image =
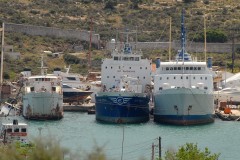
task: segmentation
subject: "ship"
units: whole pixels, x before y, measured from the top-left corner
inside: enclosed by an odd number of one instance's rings
[[[175,60],[166,62],[161,62],[159,57],[156,62],[157,69],[156,75],[154,75],[154,122],[173,124],[174,125],[188,125],[205,124],[209,123],[214,122],[214,116],[213,118],[214,110],[213,83],[213,76],[211,70],[212,59],[208,58],[207,62],[200,62],[195,59],[192,59],[191,55],[186,52],[186,36],[184,22],[184,11],[183,9],[181,20],[181,50],[179,50]]]
[[[23,77],[23,85],[24,90],[22,94],[23,112],[23,116],[25,119],[36,120],[59,120],[63,118],[63,100],[62,81],[60,77],[59,76],[51,75],[47,75],[46,70],[47,68],[43,66],[43,57],[42,55],[41,65],[40,70],[41,68],[41,74],[39,75],[31,75],[31,70],[29,69],[25,69],[23,73],[22,71]]]
[[[30,145],[30,142],[28,138],[28,125],[25,123],[19,123],[17,119],[14,119],[12,123],[3,123],[1,124],[0,135],[0,145],[3,144],[12,144],[17,142],[22,146],[26,145]]]
[[[136,49],[134,50],[128,40],[130,33],[136,33],[127,31],[122,33],[125,37],[126,41],[119,50],[117,47],[112,51],[111,58],[106,58],[102,60],[101,71],[101,81],[102,87],[101,91],[97,92],[95,95],[96,120],[101,122],[110,123],[138,123],[147,122],[149,119],[149,103],[151,92],[149,85],[151,85],[151,65],[152,61],[147,59],[142,59],[142,52]]]
[[[91,100],[91,94],[93,93],[91,84],[89,84],[85,82],[83,82],[83,78],[81,75],[72,73],[69,73],[70,67],[69,65],[66,72],[62,72],[60,68],[55,68],[53,74],[54,75],[59,76],[61,77],[63,86],[62,85],[63,91],[63,103],[76,104],[80,104],[84,103],[92,101]]]

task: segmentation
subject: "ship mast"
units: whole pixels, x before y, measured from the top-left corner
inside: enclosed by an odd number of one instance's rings
[[[205,60],[206,63],[206,54],[207,50],[206,45],[206,25],[205,14],[204,16],[204,48]]]
[[[172,20],[170,16],[169,22],[170,20],[170,24],[169,37],[169,61],[171,61],[171,22]]]
[[[92,38],[92,16],[91,18],[90,31],[90,36],[89,49],[88,61],[89,69],[91,69],[91,52]]]
[[[184,62],[185,57],[184,56],[184,55],[186,51],[185,49],[186,45],[186,36],[184,24],[184,9],[182,10],[181,25],[181,47],[182,61]]]

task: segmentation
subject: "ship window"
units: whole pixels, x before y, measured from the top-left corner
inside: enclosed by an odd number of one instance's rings
[[[115,76],[112,77],[115,78]]]
[[[109,76],[106,77],[109,78]]]
[[[166,67],[166,70],[169,70],[169,67]]]
[[[159,87],[159,90],[162,90],[162,87]]]
[[[162,77],[160,77],[160,80],[162,80]]]
[[[195,79],[195,77],[192,78]]]
[[[131,69],[131,67],[128,68]]]
[[[188,79],[188,77],[185,78]]]
[[[142,78],[145,79],[145,77]]]
[[[66,77],[68,81],[69,80],[76,80],[76,77]]]
[[[198,70],[201,70],[201,67],[198,67]]]
[[[27,129],[26,128],[22,128],[21,131],[22,132],[27,132]]]
[[[30,87],[31,92],[33,92],[34,91],[34,87]]]
[[[202,80],[202,77],[199,78]]]
[[[52,91],[56,91],[56,87],[52,87]]]
[[[147,67],[144,68],[147,70]]]
[[[205,80],[207,80],[207,77],[205,77]]]
[[[104,68],[107,69],[107,66]]]
[[[139,57],[135,57],[135,61],[139,61]]]
[[[169,78],[170,77],[167,77],[167,81]]]
[[[177,70],[177,67],[174,67],[174,70]]]
[[[134,59],[134,57],[130,57],[130,61],[133,61]]]
[[[111,70],[113,68],[111,65]]]
[[[118,57],[114,57],[114,60],[118,60]]]
[[[194,70],[197,70],[197,67],[194,67]]]
[[[173,70],[173,67],[170,67],[170,70]]]
[[[189,67],[186,67],[186,70],[189,70]]]
[[[19,128],[15,128],[14,131],[15,132],[19,132]]]
[[[8,133],[12,132],[12,128],[8,128],[7,130],[7,134]]]
[[[139,68],[142,69],[142,67]]]
[[[182,79],[183,79],[182,75],[181,78]]]
[[[139,75],[137,78],[139,79]]]
[[[176,79],[176,77],[173,78]]]
[[[190,70],[193,70],[193,67],[190,67]]]
[[[178,70],[181,70],[181,67],[178,67]]]
[[[208,90],[207,89],[209,88],[205,86],[204,89]]]
[[[119,68],[120,69],[121,69],[120,65]]]

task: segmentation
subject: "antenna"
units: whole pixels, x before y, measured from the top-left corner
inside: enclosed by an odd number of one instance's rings
[[[5,26],[3,22],[2,24],[2,40],[1,55],[1,68],[0,83],[1,83],[0,86],[1,84],[0,89],[0,99],[2,97],[1,92],[2,94],[2,90],[3,76],[3,56],[4,52],[3,54],[4,50],[4,26]]]

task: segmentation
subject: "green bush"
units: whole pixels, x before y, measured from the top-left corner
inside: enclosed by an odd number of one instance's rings
[[[198,148],[197,144],[187,143],[186,144],[180,147],[177,152],[171,151],[167,151],[165,154],[165,160],[218,160],[220,154],[211,154],[211,153],[208,148],[204,148],[206,149],[203,151],[202,151]]]

